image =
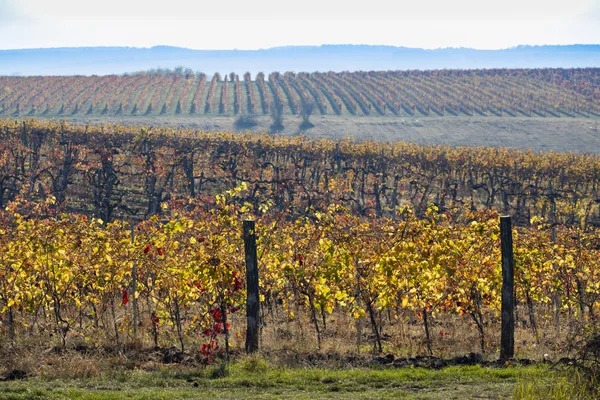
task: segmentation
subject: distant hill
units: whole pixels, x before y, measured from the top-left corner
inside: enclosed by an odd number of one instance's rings
[[[279,71],[353,71],[425,69],[537,68],[579,68],[600,66],[600,45],[534,46],[522,46],[501,50],[479,50],[464,48],[451,48],[430,50],[404,47],[357,45],[324,45],[320,46],[299,46],[282,47],[260,50],[196,50],[165,46],[158,46],[149,48],[111,47],[90,47],[12,50],[0,50],[0,75],[95,75],[118,74],[160,67],[171,68],[182,66],[208,74],[233,72],[240,75],[247,71],[253,73]]]

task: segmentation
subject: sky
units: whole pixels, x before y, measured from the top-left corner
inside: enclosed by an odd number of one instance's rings
[[[299,1],[265,0],[191,1],[119,0],[88,1],[84,0],[0,0],[0,49],[94,46],[118,46],[147,47],[167,45],[199,49],[256,49],[295,45],[346,44],[388,45],[425,48],[466,47],[481,49],[498,49],[524,45],[567,44],[600,44],[600,0],[427,0],[423,1],[381,0],[303,0]]]

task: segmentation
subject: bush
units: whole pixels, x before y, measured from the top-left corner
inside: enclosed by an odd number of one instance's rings
[[[273,102],[271,105],[270,112],[272,123],[269,128],[269,133],[276,133],[281,131],[284,129],[283,120],[283,105],[278,102]]]
[[[300,130],[307,130],[313,128],[314,128],[315,125],[309,121],[303,121],[299,126]]]
[[[242,115],[237,118],[234,123],[234,128],[237,129],[250,129],[254,127],[258,124],[254,116],[250,115]]]

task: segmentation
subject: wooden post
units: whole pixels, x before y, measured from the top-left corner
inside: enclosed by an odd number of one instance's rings
[[[134,261],[131,274],[132,274],[132,292],[133,314],[133,331],[134,341],[137,341],[137,334],[138,314],[137,289],[137,261]],[[135,224],[132,218],[130,223],[131,231],[131,241],[132,245],[135,244]]]
[[[502,263],[502,300],[501,341],[500,360],[508,360],[514,356],[514,300],[513,296],[514,292],[514,272],[513,249],[511,220],[511,216],[502,216],[500,219],[501,241]]]
[[[356,278],[355,299],[356,305],[359,307],[362,307],[361,296],[360,279],[359,260],[357,255],[354,260],[355,262],[355,274]],[[356,338],[357,352],[360,353],[361,340],[362,336],[362,318],[356,318],[356,330],[357,336]]]
[[[258,350],[259,306],[259,286],[258,267],[256,241],[255,226],[255,222],[251,220],[245,220],[243,223],[243,233],[245,252],[247,295],[246,307],[247,325],[246,339],[245,348],[247,353],[253,353]]]

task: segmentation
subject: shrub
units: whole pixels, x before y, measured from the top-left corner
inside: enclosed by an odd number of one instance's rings
[[[258,124],[254,116],[250,115],[241,115],[235,120],[234,124],[234,128],[237,129],[250,129],[254,127]]]

